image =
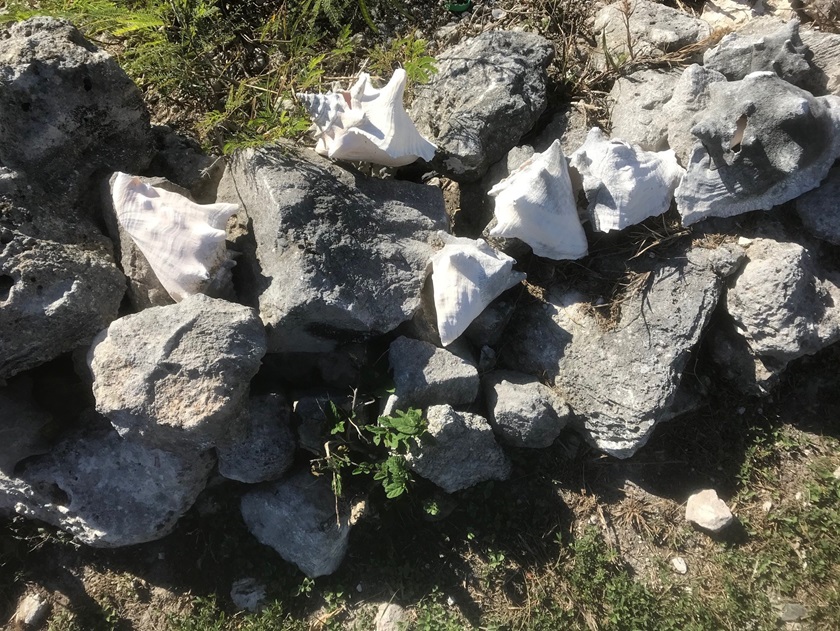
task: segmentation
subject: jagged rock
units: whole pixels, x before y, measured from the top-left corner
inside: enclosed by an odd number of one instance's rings
[[[574,412],[576,425],[594,446],[621,459],[631,456],[646,443],[657,423],[673,417],[683,371],[721,295],[724,278],[736,270],[741,252],[736,246],[722,246],[717,249],[692,248],[685,247],[663,262],[652,262],[635,270],[637,282],[644,280],[641,290],[624,298],[618,321],[607,331],[592,314],[588,303],[581,294],[558,285],[548,291],[546,301],[523,305],[508,328],[502,363],[512,369],[554,380],[555,388]]]
[[[251,397],[244,423],[244,431],[240,432],[234,431],[216,444],[219,473],[226,478],[248,483],[255,483],[279,479],[293,464],[296,447],[296,442],[290,424],[291,409],[280,394],[267,394]]]
[[[338,568],[346,553],[350,528],[346,507],[333,495],[328,476],[315,477],[308,471],[302,471],[289,478],[246,493],[241,500],[241,512],[249,531],[262,543],[271,547],[287,561],[294,564],[310,578],[330,574]]]
[[[229,431],[229,425],[242,418],[243,407],[246,403],[250,380],[256,373],[266,349],[265,334],[255,311],[250,308],[197,294],[175,305],[149,308],[138,314],[126,316],[115,321],[96,338],[87,358],[94,378],[93,387],[97,411],[108,418],[121,435],[177,450],[184,447],[203,449],[211,447]]]
[[[649,0],[632,0],[629,4],[629,15],[622,10],[623,6],[620,2],[607,5],[596,14],[593,31],[600,50],[604,41],[612,58],[633,57],[660,56],[664,53],[673,52],[706,39],[712,33],[709,24],[686,13]]]
[[[567,156],[571,154],[585,142],[586,136],[591,126],[588,121],[585,109],[579,104],[569,104],[556,112],[534,141],[533,145],[535,152],[542,152],[549,148],[554,141],[559,139],[563,153]]]
[[[829,94],[840,95],[840,34],[819,32],[808,29],[803,29],[800,34],[804,44],[808,46],[813,56],[811,62],[816,69],[812,83],[806,88],[816,95]]]
[[[726,504],[718,496],[715,490],[708,489],[693,494],[688,498],[685,515],[686,520],[705,530],[716,533],[722,530],[734,522],[735,518]]]
[[[826,178],[819,187],[803,195],[796,199],[796,210],[806,229],[814,236],[835,245],[840,245],[840,205],[838,201],[840,197],[840,167],[835,167],[830,170]]]
[[[723,37],[718,45],[704,53],[703,62],[704,67],[721,73],[730,81],[739,81],[754,72],[765,71],[774,72],[781,78],[793,84],[806,89],[812,80],[813,68],[809,62],[812,54],[799,36],[799,20],[794,20],[768,33],[766,27],[756,34],[745,31],[729,34]]]
[[[17,463],[32,455],[42,454],[48,452],[48,445],[41,431],[52,419],[51,415],[36,405],[32,397],[31,380],[19,378],[0,388],[0,472],[11,476]]]
[[[47,201],[36,185],[23,176],[0,168],[0,235],[0,380],[44,363],[91,341],[96,334],[116,317],[125,288],[125,279],[114,264],[110,244],[88,220],[73,216],[72,210]]]
[[[500,370],[489,373],[482,378],[482,382],[488,409],[488,419],[495,432],[504,442],[518,447],[541,448],[550,446],[568,423],[571,411],[559,395],[532,376],[512,371]]]
[[[481,177],[490,165],[501,159],[532,127],[547,106],[545,69],[554,56],[554,49],[549,41],[537,35],[525,32],[493,31],[465,41],[437,56],[437,72],[427,84],[416,86],[410,113],[420,133],[434,142],[439,148],[435,163],[439,170],[458,181],[474,181]]]
[[[756,238],[746,247],[747,261],[726,294],[726,309],[734,320],[737,333],[745,340],[753,359],[772,374],[779,374],[790,361],[804,355],[812,354],[840,339],[840,272],[821,269],[809,246],[785,239]]]
[[[709,85],[718,82],[725,82],[726,78],[722,74],[707,69],[695,63],[685,69],[673,89],[670,100],[662,107],[662,118],[667,122],[667,144],[675,153],[681,166],[687,166],[695,146],[700,140],[691,133],[694,118],[697,114],[705,111],[711,99]]]
[[[755,0],[706,0],[703,5],[702,13],[700,17],[714,28],[731,28],[745,23],[759,16],[763,15],[765,11],[763,2],[755,2]]]
[[[230,595],[231,600],[238,610],[248,611],[254,613],[258,612],[263,609],[267,602],[266,586],[253,578],[244,578],[236,581],[232,584]]]
[[[463,334],[476,348],[495,347],[502,341],[505,329],[510,320],[516,305],[515,297],[506,292],[491,303],[479,316],[475,318]]]
[[[205,155],[202,151],[199,144],[193,140],[177,133],[167,126],[155,125],[152,130],[156,152],[148,168],[149,172],[161,176],[172,183],[189,191],[189,197],[200,204],[209,204],[215,202],[217,187],[224,171],[225,161],[222,157]]]
[[[752,396],[766,396],[777,385],[779,378],[785,367],[786,362],[777,362],[768,357],[761,358],[753,354],[746,339],[737,331],[733,322],[725,322],[711,328],[704,342],[711,358],[717,366],[721,377],[746,394]]]
[[[354,413],[361,414],[363,410],[353,398],[336,392],[322,391],[315,393],[300,393],[294,404],[294,412],[299,422],[297,429],[299,443],[301,447],[315,454],[321,455],[324,450],[324,443],[330,440],[330,431],[335,420],[331,407],[333,406],[350,414]],[[357,406],[354,411],[354,402]]]
[[[38,593],[29,593],[20,601],[13,617],[13,622],[23,629],[34,629],[40,627],[50,610],[50,602]]]
[[[400,337],[393,341],[389,348],[389,362],[392,369],[396,395],[401,409],[409,407],[425,408],[431,405],[447,404],[454,405],[468,404],[474,402],[478,394],[479,386],[479,379],[476,367],[448,350],[436,347],[426,342],[405,337]]]
[[[741,81],[709,84],[710,100],[706,109],[695,117],[691,132],[702,142],[695,145],[684,177],[676,192],[676,202],[685,226],[709,217],[725,217],[759,209],[770,209],[818,186],[840,153],[840,97],[817,97],[788,83],[772,73],[753,73]]]
[[[192,505],[204,486],[215,460],[209,453],[179,454],[123,439],[111,429],[67,438],[54,447],[48,455],[26,463],[17,477],[9,477],[0,472],[0,509],[12,509],[23,516],[40,519],[68,531],[80,542],[96,547],[120,547],[159,539],[171,531],[182,514]]]
[[[668,102],[681,75],[679,70],[641,70],[620,78],[616,81],[608,97],[612,101],[611,114],[611,136],[638,146],[647,151],[662,151],[667,149],[668,119],[662,115],[662,106]]]
[[[430,406],[427,413],[429,439],[411,447],[406,459],[409,467],[418,474],[431,481],[449,494],[489,480],[505,480],[510,476],[511,465],[507,457],[494,439],[492,430],[486,419],[476,414],[455,411],[450,405]]]
[[[408,182],[370,178],[339,166],[309,151],[298,151],[288,144],[279,144],[269,148],[237,152],[220,185],[218,201],[238,203],[251,224],[255,241],[243,244],[244,254],[238,264],[248,278],[247,302],[259,305],[260,316],[267,327],[270,352],[314,352],[331,350],[340,342],[358,341],[392,330],[416,312],[436,231],[449,226],[440,189]]]
[[[72,202],[96,184],[95,179],[104,171],[139,172],[149,164],[152,151],[152,139],[148,113],[139,90],[112,57],[89,42],[69,22],[45,17],[37,17],[0,28],[0,40],[4,41],[0,55],[0,102],[5,103],[0,113],[0,164],[23,171],[52,195]]]

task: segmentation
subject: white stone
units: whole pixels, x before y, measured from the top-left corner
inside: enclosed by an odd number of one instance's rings
[[[686,574],[688,570],[686,562],[683,558],[678,556],[671,559],[671,564],[676,572],[682,575]]]
[[[712,532],[718,532],[730,525],[735,519],[725,502],[719,498],[715,490],[707,489],[691,495],[687,501],[685,517],[687,521],[695,524],[699,527]]]

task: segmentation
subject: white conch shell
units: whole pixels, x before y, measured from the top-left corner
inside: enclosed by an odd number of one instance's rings
[[[599,128],[589,130],[585,143],[570,156],[570,166],[578,171],[581,176],[589,204],[589,213],[595,229],[602,232],[621,229],[666,212],[670,206],[675,191],[686,171],[678,165],[674,151],[648,152],[617,139],[610,140]]]
[[[446,245],[431,258],[433,290],[439,336],[444,346],[450,344],[462,334],[473,320],[499,295],[525,278],[525,274],[513,271],[514,259],[493,249],[486,241],[455,237],[441,232],[440,237]]]
[[[388,84],[382,89],[373,88],[368,73],[361,73],[349,91],[323,94],[297,94],[312,117],[317,131],[318,140],[315,149],[319,154],[335,159],[354,161],[364,161],[386,166],[402,166],[412,163],[419,157],[429,162],[434,156],[436,147],[419,133],[403,106],[403,97],[406,81],[405,69],[397,69]]]
[[[144,255],[161,284],[177,303],[192,294],[202,293],[233,266],[225,247],[225,227],[228,219],[239,210],[237,205],[224,203],[199,205],[180,195],[143,183],[139,177],[119,172],[113,182],[112,196],[117,219]]]
[[[567,259],[578,259],[586,256],[588,249],[586,237],[578,216],[574,194],[565,157],[562,152],[558,139],[545,152],[534,155],[516,169],[506,178],[489,190],[488,194],[495,197],[495,215],[497,222],[488,235],[509,238],[518,238],[530,246],[536,255],[556,260]]]

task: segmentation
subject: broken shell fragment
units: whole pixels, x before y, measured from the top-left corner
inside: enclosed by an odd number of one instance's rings
[[[117,219],[144,255],[161,284],[175,301],[179,302],[189,295],[212,292],[216,288],[220,288],[229,280],[230,270],[234,265],[227,252],[225,244],[225,227],[229,218],[238,211],[238,205],[226,203],[199,205],[181,195],[143,183],[139,177],[119,172],[113,182],[112,196]]]
[[[660,215],[668,210],[675,190],[685,172],[679,165],[673,151],[649,152],[617,139],[608,139],[602,130],[594,128],[589,131],[585,143],[570,156],[570,166],[580,174],[587,198],[590,217],[595,229],[602,232],[622,229],[640,222],[649,217]]]
[[[386,166],[403,166],[413,162],[419,157],[429,162],[434,156],[437,147],[419,134],[403,105],[403,95],[406,83],[406,72],[402,69],[397,69],[388,84],[382,89],[373,88],[368,73],[361,73],[349,91],[331,92],[324,94],[298,94],[297,98],[302,101],[313,120],[317,139],[316,152],[332,159],[369,162]]]
[[[491,188],[488,194],[495,197],[495,215],[497,222],[488,235],[496,237],[517,238],[529,245],[536,255],[556,260],[567,259],[578,259],[586,256],[588,249],[587,240],[579,219],[566,159],[561,150],[558,139],[545,152],[534,155],[521,165],[506,178]]]
[[[439,336],[444,346],[450,344],[462,334],[473,320],[498,296],[524,279],[526,274],[513,271],[514,259],[495,250],[485,241],[454,237],[445,233],[438,233],[446,245],[431,258],[433,290]]]

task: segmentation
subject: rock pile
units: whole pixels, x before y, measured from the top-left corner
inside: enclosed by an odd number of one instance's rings
[[[479,202],[459,207],[453,237],[440,188],[407,180],[375,178],[287,143],[236,152],[222,175],[194,147],[165,128],[152,128],[138,91],[112,60],[66,22],[38,17],[0,31],[0,414],[0,509],[53,523],[88,545],[108,547],[140,543],[167,535],[204,489],[212,473],[253,486],[242,491],[241,512],[253,535],[312,577],[333,572],[341,563],[355,516],[328,475],[312,476],[301,454],[329,463],[331,432],[342,419],[375,424],[374,410],[421,408],[429,424],[424,439],[386,453],[448,493],[512,475],[511,449],[546,448],[567,430],[579,433],[595,448],[624,459],[643,448],[658,424],[701,405],[704,383],[685,374],[699,356],[719,364],[721,376],[748,394],[767,394],[789,362],[840,340],[840,275],[835,256],[840,237],[839,170],[831,167],[840,155],[840,38],[772,20],[726,36],[713,48],[710,23],[652,2],[637,0],[630,16],[610,4],[596,18],[603,63],[686,52],[687,68],[630,72],[614,83],[611,139],[565,112],[546,125],[547,76],[554,48],[539,36],[521,32],[490,32],[441,53],[434,82],[419,88],[410,115],[438,149],[426,171],[460,182]],[[150,178],[142,181],[201,201],[236,205],[226,246],[237,266],[222,297],[170,296],[117,222],[109,181],[117,170]],[[536,256],[527,242],[540,226],[494,236],[488,192],[509,174],[504,197],[508,224],[526,220],[529,203],[551,213],[549,190],[569,192],[563,222],[583,221],[573,255],[583,257],[597,231],[616,230],[677,205],[656,223],[669,229],[660,247],[630,250],[625,233],[552,284],[520,283]],[[40,366],[67,366],[64,385],[86,404],[56,418],[34,393],[42,392]],[[395,389],[388,400],[355,396],[369,374],[385,364]]]

